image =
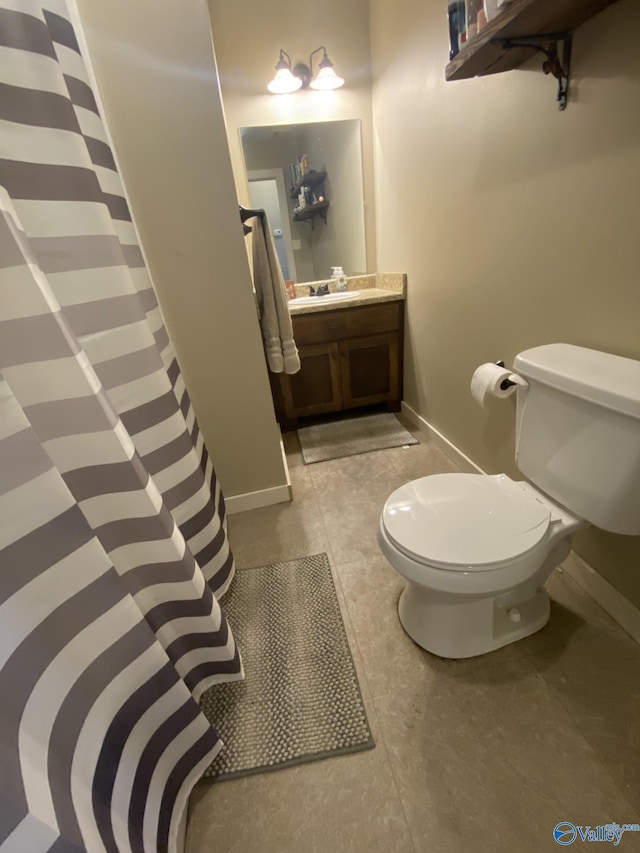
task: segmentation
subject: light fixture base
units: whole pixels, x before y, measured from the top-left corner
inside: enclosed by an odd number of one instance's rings
[[[294,76],[299,78],[302,82],[301,88],[307,88],[311,79],[312,73],[310,67],[303,63],[298,63],[293,67],[292,72]]]

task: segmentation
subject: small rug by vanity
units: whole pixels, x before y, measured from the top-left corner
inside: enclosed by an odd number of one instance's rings
[[[202,781],[212,782],[281,768],[374,747],[326,553],[252,569],[238,570],[222,604],[241,653],[246,677],[244,681],[219,684],[206,691],[201,698],[200,707],[224,743],[224,747],[204,774]]]
[[[298,430],[304,463],[308,464],[360,454],[393,447],[419,444],[418,440],[405,429],[394,414],[384,413],[346,419],[302,428]]]

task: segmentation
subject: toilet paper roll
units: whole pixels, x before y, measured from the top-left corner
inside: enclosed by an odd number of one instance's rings
[[[484,408],[487,395],[502,398],[510,397],[515,391],[518,384],[527,388],[527,381],[507,368],[500,367],[493,363],[486,363],[481,365],[475,370],[471,382],[471,393],[474,399]],[[500,387],[505,379],[515,384],[504,389]]]

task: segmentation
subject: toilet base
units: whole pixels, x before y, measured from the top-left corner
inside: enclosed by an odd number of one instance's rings
[[[419,646],[440,657],[458,659],[485,654],[530,635],[541,629],[548,621],[550,613],[549,599],[545,591],[531,583],[524,584],[508,592],[493,596],[463,596],[436,591],[408,582],[398,601],[399,619],[405,631]]]

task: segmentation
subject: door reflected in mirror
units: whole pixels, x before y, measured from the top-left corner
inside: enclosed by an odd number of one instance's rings
[[[266,210],[285,279],[297,282],[314,281],[330,278],[332,266],[341,266],[348,276],[367,273],[365,234],[361,131],[359,119],[327,122],[241,128],[240,133],[252,207]]]

